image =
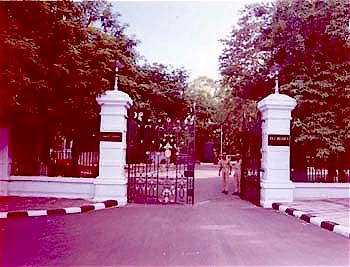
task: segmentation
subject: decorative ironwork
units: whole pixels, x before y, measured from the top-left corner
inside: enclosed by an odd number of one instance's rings
[[[311,183],[315,182],[320,183],[350,183],[350,162],[346,159],[349,159],[350,153],[346,154],[347,153],[342,154],[332,155],[325,157],[317,157],[317,152],[304,144],[300,142],[295,142],[295,136],[291,135],[291,171],[290,173],[292,182],[307,182]]]
[[[133,115],[133,120],[129,120],[127,156],[128,170],[128,201],[139,203],[157,203],[168,204],[172,203],[181,204],[194,204],[194,172],[195,168],[194,149],[194,135],[195,127],[193,117],[189,116],[184,121],[167,119],[163,120],[159,119],[155,121],[144,119],[144,114],[141,112]]]
[[[258,206],[260,206],[260,182],[261,160],[262,135],[261,126],[261,117],[259,112],[256,118],[244,118],[243,125],[244,132],[243,141],[242,162],[241,169],[242,167],[241,192],[241,198],[249,201],[253,203]]]

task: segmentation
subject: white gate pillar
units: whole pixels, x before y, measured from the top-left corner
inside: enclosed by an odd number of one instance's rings
[[[260,185],[261,185],[260,203],[263,208],[271,208],[274,202],[293,202],[293,191],[295,187],[293,183],[290,180],[290,128],[291,112],[297,104],[295,99],[283,94],[279,94],[277,89],[277,92],[266,97],[258,103],[258,108],[262,115],[262,169]]]
[[[117,90],[117,78],[115,82],[116,83],[115,90],[108,90],[102,95],[97,97],[97,101],[101,106],[100,141],[99,166],[99,175],[94,181],[95,186],[94,201],[102,201],[112,199],[117,200],[119,206],[123,206],[127,204],[127,176],[126,178],[124,167],[126,163],[126,145],[127,123],[127,112],[132,104],[132,101],[128,94]]]
[[[5,128],[0,128],[0,196],[4,196],[8,195],[8,181],[10,174],[10,169],[9,146],[9,128],[7,127],[3,127]]]

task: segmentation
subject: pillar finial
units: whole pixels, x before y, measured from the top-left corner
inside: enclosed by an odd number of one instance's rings
[[[123,66],[117,59],[115,62],[115,81],[114,90],[118,90],[118,74],[119,68],[122,68]]]
[[[278,94],[279,94],[279,71],[280,69],[279,65],[275,63],[270,70],[270,74],[268,74],[268,78],[273,79],[271,78],[275,78],[275,92],[273,93]]]
[[[279,94],[279,82],[278,78],[279,72],[277,69],[275,72],[275,94]]]

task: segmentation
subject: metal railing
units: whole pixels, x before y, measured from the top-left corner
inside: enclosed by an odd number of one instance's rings
[[[307,167],[306,170],[303,171],[291,169],[291,180],[294,182],[320,182],[327,183],[325,182],[334,183],[350,182],[350,171],[349,169],[341,171],[337,170],[336,169],[334,175],[329,175],[328,170],[324,168]]]
[[[11,175],[18,176],[39,176],[62,177],[75,177],[94,178],[98,176],[99,172],[99,152],[95,152],[89,151],[80,152],[77,161],[73,159],[72,151],[68,150],[60,151],[50,150],[49,159],[47,163],[42,162],[36,163],[29,163],[25,165],[18,163],[15,158],[12,162]]]

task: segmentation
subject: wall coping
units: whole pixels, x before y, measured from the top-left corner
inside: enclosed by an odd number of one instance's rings
[[[293,182],[296,188],[349,188],[350,190],[350,183],[319,183],[301,182]]]
[[[10,176],[9,179],[3,179],[2,181],[14,182],[15,181],[24,181],[43,182],[53,182],[58,183],[56,182],[63,183],[80,183],[93,184],[96,179],[97,178],[86,178],[66,177],[58,177],[38,176]]]

